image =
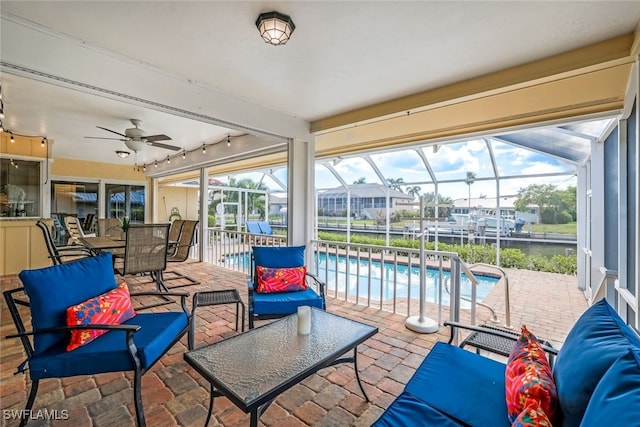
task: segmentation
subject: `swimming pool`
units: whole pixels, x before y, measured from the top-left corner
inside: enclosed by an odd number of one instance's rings
[[[341,256],[329,255],[320,253],[318,257],[318,266],[316,270],[319,277],[326,282],[328,289],[335,291],[337,285],[338,293],[344,293],[346,288],[349,295],[358,295],[365,298],[369,295],[372,300],[379,301],[392,300],[394,296],[394,281],[396,286],[395,298],[419,298],[420,270],[419,266],[415,265],[395,264],[391,262],[370,261],[366,259],[360,259],[359,273],[357,257],[349,257]],[[438,302],[438,285],[440,281],[450,283],[450,272],[444,269],[441,276],[439,269],[427,268],[425,292],[425,298],[427,302]],[[481,302],[500,279],[492,276],[475,275],[479,282],[476,291],[477,302]],[[463,273],[461,284],[461,296],[471,298],[471,282]],[[449,304],[449,294],[443,289],[442,298],[442,304]],[[462,300],[462,306],[468,305]],[[347,262],[349,274],[347,279]],[[336,267],[338,272],[336,276]]]
[[[326,282],[328,293],[339,293],[347,292],[350,296],[369,297],[374,301],[392,300],[394,296],[394,281],[396,286],[395,293],[395,298],[419,298],[420,268],[416,265],[396,264],[389,262],[371,261],[361,258],[359,262],[360,266],[358,271],[358,258],[352,257],[339,256],[332,254],[319,253],[314,259],[318,263],[314,270],[320,279]],[[426,278],[425,301],[430,302],[438,302],[438,285],[441,280],[444,287],[445,282],[450,283],[450,272],[444,269],[441,276],[439,269],[427,268]],[[481,302],[500,279],[496,277],[483,275],[475,275],[479,282],[476,291],[477,302]],[[242,268],[249,265],[249,255],[246,253],[227,256],[226,261],[227,265],[233,265]],[[461,284],[461,296],[471,299],[471,282],[463,273]],[[442,304],[449,304],[449,294],[443,288],[442,297]],[[463,300],[461,304],[463,308],[468,307],[469,303]],[[347,263],[349,273],[347,281]]]

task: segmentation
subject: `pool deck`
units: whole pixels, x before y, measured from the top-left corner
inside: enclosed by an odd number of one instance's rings
[[[377,326],[380,332],[358,347],[358,367],[371,403],[364,400],[357,384],[352,365],[340,365],[321,370],[278,397],[262,416],[259,423],[263,426],[369,426],[397,396],[436,341],[447,341],[449,334],[448,328],[441,327],[437,333],[423,335],[410,331],[404,325],[406,314],[394,314],[383,309],[359,305],[329,295],[327,311]],[[28,426],[134,426],[131,374],[113,373],[41,381],[34,409],[68,409],[69,420],[32,420]],[[560,347],[568,331],[587,306],[583,293],[577,287],[577,277],[524,270],[507,269],[511,298],[511,324],[516,331],[524,323],[537,335]],[[186,335],[143,378],[142,392],[148,426],[203,426],[208,406],[209,384],[182,360],[186,347]],[[19,341],[2,338],[0,344],[0,407],[3,411],[9,409],[23,409],[30,383],[26,374],[12,375],[25,356]],[[238,289],[243,300],[247,298],[245,275],[205,263],[189,262],[175,265],[176,269],[202,281],[200,285],[183,288],[187,292],[222,289]],[[234,335],[235,307],[230,304],[198,308],[196,344],[212,343]],[[238,409],[227,398],[216,398],[211,426],[247,426],[249,416]],[[504,281],[500,281],[489,293],[484,301],[494,307],[503,327],[505,320]],[[1,332],[3,337],[16,331],[3,299],[1,309]],[[132,291],[153,289],[147,278],[126,276]],[[20,286],[17,276],[0,277],[2,291]],[[437,305],[426,304],[426,316],[438,318]],[[396,300],[398,313],[406,313],[406,301]],[[491,316],[488,310],[479,307],[478,316],[488,320]],[[17,420],[2,420],[2,426],[18,426]],[[462,320],[468,319],[468,311],[463,309]],[[412,314],[417,314],[417,304],[412,304]],[[443,309],[443,321],[449,313]]]

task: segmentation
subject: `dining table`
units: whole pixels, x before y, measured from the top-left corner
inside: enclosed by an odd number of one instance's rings
[[[79,239],[81,243],[91,251],[96,254],[105,251],[112,251],[120,249],[124,249],[126,245],[126,239],[124,238],[113,236],[98,236],[94,237],[83,237]]]

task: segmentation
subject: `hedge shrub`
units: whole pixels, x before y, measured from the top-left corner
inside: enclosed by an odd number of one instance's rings
[[[503,268],[515,268],[563,274],[577,275],[577,255],[570,256],[556,255],[549,257],[541,254],[529,255],[524,254],[520,249],[512,248],[505,248],[500,250],[500,263]],[[469,245],[451,244],[440,242],[438,247],[439,251],[455,252],[468,264],[481,263],[496,264],[496,251],[491,245]],[[367,236],[351,234],[351,243],[358,244],[385,246],[385,239]],[[419,249],[419,239],[401,239],[397,238],[390,240],[389,246],[396,248],[402,248]],[[346,242],[346,235],[337,233],[318,232],[319,239],[335,242]],[[435,250],[435,242],[425,242],[425,250]],[[399,255],[404,255],[400,250]]]

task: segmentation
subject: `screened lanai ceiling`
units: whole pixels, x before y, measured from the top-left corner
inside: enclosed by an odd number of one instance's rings
[[[315,178],[317,191],[321,192],[358,183],[378,184],[401,190],[406,193],[421,194],[434,191],[438,185],[438,193],[454,198],[465,197],[472,192],[472,197],[496,197],[498,190],[501,196],[516,194],[518,190],[531,184],[547,183],[561,188],[571,185],[575,186],[577,170],[589,159],[592,142],[603,140],[614,121],[611,117],[579,122],[559,126],[528,129],[447,142],[414,144],[398,149],[368,153],[362,152],[338,157],[317,160]],[[240,170],[230,174],[216,175],[215,168],[210,169],[210,176],[223,183],[229,183],[231,178],[235,180],[248,179],[256,183],[263,183],[271,193],[286,193],[287,171],[283,164],[269,169]],[[465,183],[469,172],[473,173],[474,179],[471,185]],[[500,190],[496,188],[499,180]]]

